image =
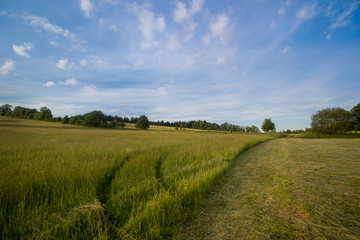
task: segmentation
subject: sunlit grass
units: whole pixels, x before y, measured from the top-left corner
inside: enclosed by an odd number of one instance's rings
[[[143,131],[128,129],[113,130],[85,128],[59,124],[0,117],[0,236],[4,239],[26,238],[35,239],[47,239],[51,238],[66,239],[72,238],[83,239],[99,238],[104,239],[156,239],[169,238],[188,217],[192,215],[192,210],[200,206],[222,173],[228,168],[239,153],[250,146],[271,137],[270,135],[176,131],[171,128]]]
[[[192,239],[350,239],[360,239],[360,139],[291,139],[281,139],[270,141],[250,150],[239,158],[228,173],[222,178],[221,183],[212,194],[206,204],[205,208],[199,213],[200,217],[193,221],[179,238]]]

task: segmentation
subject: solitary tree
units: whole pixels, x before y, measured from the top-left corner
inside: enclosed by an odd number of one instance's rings
[[[276,131],[275,122],[274,124],[270,118],[269,119],[265,119],[262,125],[262,130],[265,132],[274,132]]]
[[[145,130],[149,128],[149,122],[148,118],[145,115],[141,115],[137,121],[135,125],[135,126],[137,129],[141,129]]]

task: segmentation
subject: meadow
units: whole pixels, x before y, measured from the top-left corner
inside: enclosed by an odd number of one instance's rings
[[[217,185],[207,200],[203,208],[199,210],[195,219],[184,228],[183,234],[178,236],[177,239],[340,239],[360,239],[360,139],[320,139],[282,138],[266,142],[251,149],[242,155],[225,175],[221,177],[221,184]]]
[[[218,182],[220,177],[228,170],[240,153],[261,142],[274,137],[266,134],[241,134],[199,131],[176,131],[172,128],[156,127],[146,131],[134,130],[130,124],[124,129],[115,130],[87,128],[61,124],[18,119],[0,116],[0,238],[6,239],[168,239],[175,235],[186,221],[192,218],[195,210],[204,204],[209,192]]]

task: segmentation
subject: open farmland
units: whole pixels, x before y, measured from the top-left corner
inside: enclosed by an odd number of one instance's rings
[[[186,219],[192,216],[193,210],[202,205],[206,197],[220,176],[227,170],[242,151],[272,136],[261,134],[240,134],[182,131],[175,131],[170,128],[166,132],[162,129],[143,131],[129,129],[115,130],[85,128],[60,124],[0,117],[0,235],[2,239],[28,238],[33,239],[90,239],[94,238],[105,239],[159,239],[171,237]]]
[[[204,208],[198,212],[199,217],[187,225],[180,238],[191,239],[340,239],[360,239],[360,139],[304,139],[286,138],[266,142],[249,150],[238,159],[233,166],[221,179],[222,184],[218,185],[207,201]]]

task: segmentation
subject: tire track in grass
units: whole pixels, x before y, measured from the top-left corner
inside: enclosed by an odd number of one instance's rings
[[[103,227],[107,229],[109,237],[112,238],[116,235],[116,231],[115,227],[112,223],[113,214],[110,212],[107,206],[108,201],[110,197],[111,189],[111,185],[116,175],[119,171],[125,164],[127,162],[131,159],[129,155],[126,156],[121,158],[120,163],[115,163],[113,169],[112,167],[106,175],[105,175],[103,180],[99,185],[99,186],[97,190],[97,197],[104,212],[103,217]]]

